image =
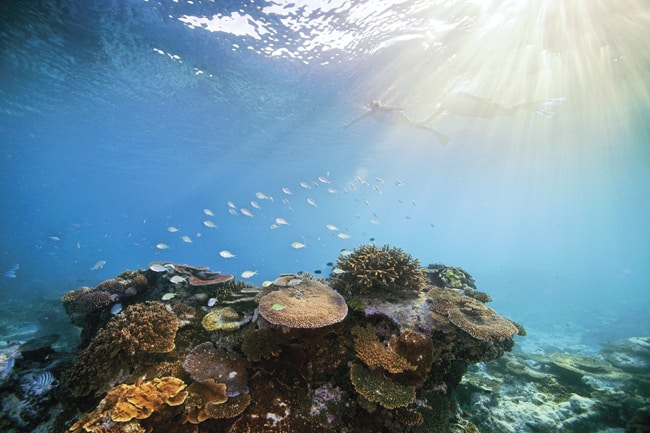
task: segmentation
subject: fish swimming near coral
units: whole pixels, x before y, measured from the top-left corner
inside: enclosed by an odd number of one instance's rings
[[[97,261],[94,266],[89,269],[92,271],[99,270],[104,268],[104,267],[107,262],[106,260],[99,260],[101,261]]]
[[[21,385],[22,390],[26,396],[35,397],[46,394],[59,385],[58,382],[50,371],[44,371],[43,372],[35,376],[31,374],[24,376]]]

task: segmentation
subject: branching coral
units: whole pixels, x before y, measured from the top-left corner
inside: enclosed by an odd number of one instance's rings
[[[420,269],[420,261],[399,248],[391,248],[387,245],[378,248],[375,244],[366,244],[356,248],[349,256],[339,256],[336,263],[337,272],[333,272],[330,276],[332,286],[336,289],[352,295],[369,294],[394,294],[420,290],[426,283],[426,276],[424,270]]]

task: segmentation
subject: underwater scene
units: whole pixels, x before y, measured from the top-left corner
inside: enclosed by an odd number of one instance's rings
[[[0,432],[109,433],[287,433],[556,433],[650,433],[650,25],[650,3],[643,0],[101,0],[4,0],[0,9]]]

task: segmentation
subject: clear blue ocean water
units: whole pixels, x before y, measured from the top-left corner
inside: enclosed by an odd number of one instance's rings
[[[160,261],[198,265],[238,276],[246,269],[258,273],[247,281],[257,285],[286,272],[328,270],[341,251],[371,242],[401,247],[425,264],[441,262],[466,269],[493,298],[492,308],[529,328],[529,340],[553,345],[598,343],[650,333],[650,123],[649,48],[650,9],[641,1],[562,2],[456,1],[154,1],[130,0],[93,2],[65,1],[6,1],[0,4],[0,203],[0,308],[38,312],[40,303],[58,300],[63,293]],[[493,118],[465,112],[452,101],[456,95],[475,95],[474,103],[495,109]],[[364,114],[374,100],[394,109],[385,116],[368,116],[344,127]],[[446,144],[419,123],[440,108],[443,112],[427,125],[450,138]],[[237,256],[226,260],[219,253],[225,249]],[[505,111],[524,102],[526,109]]]

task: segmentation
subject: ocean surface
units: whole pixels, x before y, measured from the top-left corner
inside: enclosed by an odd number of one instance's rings
[[[247,282],[258,285],[283,273],[308,272],[327,276],[341,251],[372,242],[402,248],[425,264],[441,263],[463,268],[475,278],[478,288],[492,296],[491,308],[527,327],[528,337],[517,337],[517,345],[586,346],[595,350],[609,340],[650,335],[650,27],[650,7],[642,0],[558,1],[312,1],[256,0],[228,1],[5,1],[0,4],[0,306],[2,340],[24,329],[46,334],[47,322],[37,319],[45,303],[56,304],[63,294],[160,261],[197,265],[237,276],[253,270]]]

